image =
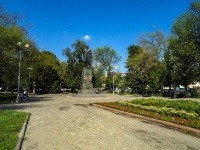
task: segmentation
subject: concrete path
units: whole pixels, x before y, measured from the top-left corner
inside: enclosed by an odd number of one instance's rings
[[[37,95],[28,102],[18,104],[0,105],[0,109],[11,109],[30,112],[31,115],[24,141],[22,146],[22,150],[148,150],[162,150],[160,149],[169,150],[200,150],[200,138],[187,134],[181,132],[175,129],[170,129],[158,124],[154,124],[150,122],[117,114],[98,108],[87,105],[92,102],[103,101],[128,100],[134,99],[134,97],[128,96],[116,96],[103,94],[93,97],[81,97],[64,94],[58,95]]]

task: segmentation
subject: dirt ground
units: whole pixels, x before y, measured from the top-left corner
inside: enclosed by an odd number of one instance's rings
[[[92,102],[103,101],[130,100],[135,99],[135,97],[127,96],[121,96],[105,94],[100,94],[96,96],[85,97],[63,94],[57,95],[38,95],[32,98],[27,102],[18,104],[0,105],[0,109],[11,109],[30,112],[31,114],[27,130],[26,131],[25,139],[22,146],[22,150],[96,150],[162,150],[160,149],[169,150],[200,150],[200,138],[189,134],[184,133],[176,129],[171,129],[159,124],[152,123],[147,121],[118,114],[88,105]]]

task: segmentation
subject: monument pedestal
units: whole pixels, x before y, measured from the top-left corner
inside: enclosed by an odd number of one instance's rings
[[[95,92],[93,88],[92,79],[92,72],[90,68],[83,68],[82,71],[82,79],[81,90],[78,91],[79,94],[95,94]]]

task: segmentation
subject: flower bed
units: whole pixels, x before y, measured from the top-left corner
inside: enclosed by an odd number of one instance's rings
[[[200,129],[200,102],[196,102],[188,100],[184,100],[170,101],[158,99],[140,99],[142,100],[136,99],[138,100],[128,101],[107,102],[101,103],[97,103],[97,104],[108,107],[128,112],[153,118],[170,122],[195,128]]]

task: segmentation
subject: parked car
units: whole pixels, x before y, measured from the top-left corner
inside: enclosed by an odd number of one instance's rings
[[[102,92],[106,92],[109,91],[109,88],[106,88],[102,89]]]

